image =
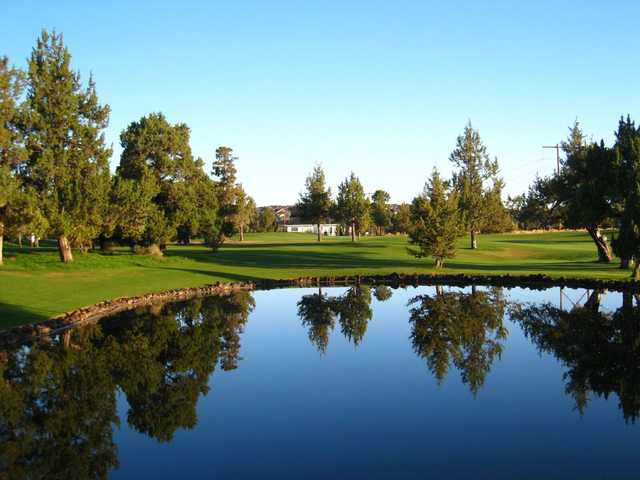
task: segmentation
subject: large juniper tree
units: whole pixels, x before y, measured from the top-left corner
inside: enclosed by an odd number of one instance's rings
[[[29,115],[23,125],[29,157],[22,172],[25,183],[37,191],[40,204],[50,224],[50,232],[57,237],[60,257],[64,263],[73,261],[71,245],[87,248],[93,238],[97,237],[102,227],[110,181],[108,161],[111,151],[106,147],[103,132],[108,123],[109,107],[99,103],[94,82],[91,77],[86,87],[82,86],[79,73],[72,71],[70,66],[71,56],[63,41],[62,35],[44,31],[39,38],[29,60],[26,105]]]
[[[465,126],[463,134],[458,136],[455,148],[448,159],[459,169],[454,174],[453,183],[460,196],[460,207],[464,215],[467,230],[470,234],[472,250],[477,248],[477,234],[484,228],[493,215],[492,208],[488,208],[488,196],[497,180],[498,166],[497,160],[491,161],[478,131],[473,128],[470,122]]]
[[[187,125],[182,123],[171,125],[162,113],[152,113],[129,125],[121,134],[121,142],[123,149],[117,173],[121,178],[135,181],[147,186],[147,190],[158,192],[152,196],[141,196],[140,199],[149,198],[153,206],[139,206],[144,211],[147,222],[140,243],[152,252],[158,252],[158,247],[162,250],[168,241],[176,238],[178,229],[182,227],[187,237],[198,231],[191,222],[197,221],[194,215],[204,207],[199,203],[196,189],[203,177],[202,163],[193,158],[189,142],[190,133]]]
[[[321,242],[321,225],[328,221],[332,208],[331,189],[326,186],[325,173],[320,165],[316,165],[311,173],[307,178],[305,184],[306,191],[301,193],[297,208],[302,218],[306,221],[312,222],[317,228],[317,240]]]
[[[613,213],[611,199],[614,194],[615,184],[614,152],[605,146],[603,142],[588,144],[585,139],[577,120],[571,128],[567,141],[563,143],[563,149],[566,155],[560,174],[553,179],[551,187],[566,213],[566,225],[573,228],[585,228],[596,246],[599,260],[603,262],[610,262],[612,258],[611,248],[607,240],[601,231],[602,224],[610,218]]]

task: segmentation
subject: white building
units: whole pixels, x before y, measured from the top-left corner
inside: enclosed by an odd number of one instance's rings
[[[288,224],[284,225],[281,225],[280,230],[286,232],[309,233],[318,234],[317,225],[309,224]],[[336,236],[338,232],[338,224],[320,224],[320,233],[323,235],[332,236]]]

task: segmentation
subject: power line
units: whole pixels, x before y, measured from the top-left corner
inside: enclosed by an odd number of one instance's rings
[[[561,145],[557,144],[554,146],[542,146],[543,149],[555,149],[556,151],[557,171],[557,175],[561,174],[560,173],[560,146]]]

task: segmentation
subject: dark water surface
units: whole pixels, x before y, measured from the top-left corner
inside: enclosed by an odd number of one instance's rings
[[[4,349],[0,356],[0,478],[345,478],[639,478],[640,415],[640,308],[634,295],[554,288],[543,291],[478,287],[424,287],[401,289],[354,287],[241,292],[227,297],[209,297],[122,313],[99,323],[78,328],[38,344]]]

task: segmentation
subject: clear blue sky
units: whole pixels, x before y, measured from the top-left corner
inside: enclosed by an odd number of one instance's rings
[[[479,129],[491,154],[498,157],[508,193],[521,193],[537,173],[550,174],[556,161],[553,151],[542,152],[541,144],[553,144],[566,137],[567,127],[578,117],[586,133],[610,142],[620,114],[630,114],[640,120],[640,35],[640,2],[571,1],[501,2],[353,1],[124,2],[5,2],[0,13],[0,54],[7,54],[16,65],[24,65],[42,27],[63,32],[75,66],[85,76],[94,73],[100,98],[113,108],[107,140],[114,145],[113,169],[119,158],[119,132],[130,122],[152,111],[163,111],[172,122],[185,122],[191,127],[193,151],[210,165],[216,145],[230,145],[239,157],[239,178],[259,204],[294,203],[314,162],[322,162],[333,188],[352,170],[360,177],[369,193],[380,187],[390,192],[393,202],[407,201],[420,191],[434,164],[449,175],[448,155],[468,118]]]

